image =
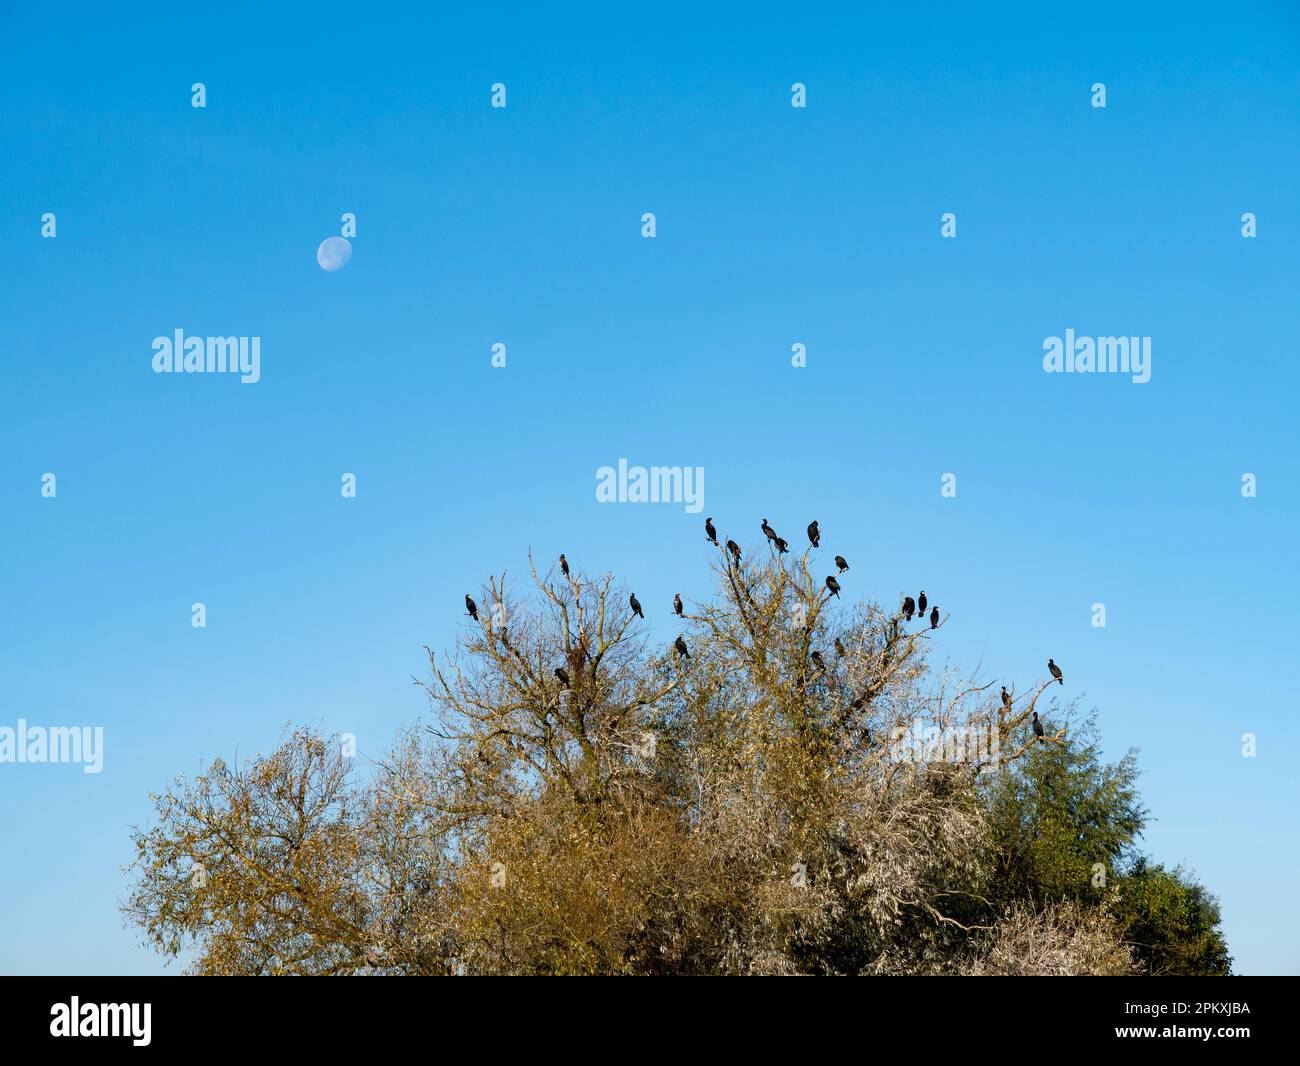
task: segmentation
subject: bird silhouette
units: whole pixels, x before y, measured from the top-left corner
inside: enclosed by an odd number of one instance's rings
[[[1010,711],[1012,704],[1011,697],[1005,686],[1002,686],[1001,691],[1001,700],[1003,708],[1007,711]]]
[[[766,537],[769,541],[775,541],[779,539],[775,531],[768,523],[768,519],[764,518],[762,520],[761,528]]]
[[[570,575],[570,567],[563,552],[559,556],[559,561],[562,573],[567,579]]]
[[[1049,657],[1048,664],[1048,668],[1053,678],[1063,685],[1063,675],[1061,670],[1057,664]]]
[[[824,660],[820,652],[815,650],[811,652],[810,657],[819,670],[825,671],[825,665]]]
[[[674,643],[674,647],[678,655],[685,658],[690,658],[688,649],[683,637],[679,634]]]
[[[842,573],[850,568],[849,565],[842,555],[836,555],[834,560],[840,574]]]
[[[915,611],[915,602],[911,596],[906,596],[903,602],[902,609],[906,621],[910,622]]]
[[[836,637],[834,642],[834,646],[839,657],[843,657],[847,654],[844,646],[840,638]]]
[[[838,598],[840,591],[840,586],[834,575],[826,576],[825,584],[828,589]]]
[[[924,616],[927,608],[927,598],[923,589],[919,595],[917,602],[917,610],[918,616]]]
[[[729,539],[726,543],[727,550],[733,555],[736,565],[739,566],[741,559],[741,550],[739,545],[733,540]]]
[[[634,614],[644,619],[644,615],[640,604],[634,592],[630,597],[630,605]]]
[[[559,667],[554,670],[555,675],[561,683],[562,687],[566,688],[570,688],[570,679],[566,670],[562,667]]]
[[[706,518],[706,536],[708,540],[716,546],[718,545],[717,534],[711,517]]]
[[[466,593],[465,600],[468,614],[472,619],[477,620],[478,618],[478,609],[474,600]]]
[[[788,553],[788,542],[782,538],[777,537],[774,542],[778,550],[778,554],[783,554]]]
[[[683,615],[683,604],[679,593],[674,595],[674,610],[676,615],[681,616]]]
[[[1032,716],[1032,725],[1033,731],[1039,743],[1044,743],[1044,728],[1042,724],[1039,720],[1038,713],[1035,711]]]
[[[930,623],[931,629],[937,629],[939,621],[939,609],[935,605],[930,612]]]
[[[815,519],[807,528],[808,535],[811,545],[815,548],[819,547],[820,535],[818,523]]]

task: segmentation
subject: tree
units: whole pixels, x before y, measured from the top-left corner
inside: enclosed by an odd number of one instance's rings
[[[1090,746],[1075,746],[1066,718],[1039,743],[1027,726],[1051,677],[1004,705],[991,682],[930,667],[926,654],[939,630],[874,604],[844,605],[823,582],[815,549],[788,561],[770,545],[747,557],[716,548],[713,597],[683,615],[683,646],[654,643],[612,578],[530,570],[531,595],[516,597],[504,573],[489,582],[455,652],[428,656],[432,724],[406,733],[368,781],[356,781],[330,741],[307,729],[293,732],[278,751],[233,771],[221,765],[156,797],[157,825],[136,831],[135,887],[124,910],[150,943],[169,956],[193,953],[201,973],[957,973],[1026,971],[1120,972],[1131,958],[1100,898],[1077,881],[1098,855],[1123,858],[1139,817],[1126,773],[1106,775]],[[1060,949],[1007,962],[1031,929],[1050,930]]]

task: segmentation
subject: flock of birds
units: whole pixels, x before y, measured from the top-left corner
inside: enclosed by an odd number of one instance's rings
[[[927,606],[931,607],[929,621],[931,629],[938,629],[940,614],[937,605],[930,605],[923,589],[917,598],[906,596],[901,604],[901,613],[907,623],[916,616],[924,620]],[[838,554],[833,557],[838,573],[825,577],[825,588],[837,599],[842,589],[836,577],[851,568],[844,557]],[[760,528],[778,556],[789,552],[788,542],[777,534],[764,517]],[[819,548],[821,535],[818,522],[814,520],[806,529],[811,548]],[[712,518],[708,517],[705,522],[706,539],[716,547],[721,547]],[[1044,728],[1035,710],[1032,714],[1032,729],[1039,743],[1045,742]],[[741,561],[741,547],[729,538],[725,543],[725,550],[731,554],[738,568]],[[690,658],[689,649],[680,633],[674,641],[674,649],[680,658]],[[554,673],[563,688],[570,688],[571,680],[567,670],[563,666],[555,669]],[[1064,685],[1062,670],[1050,657],[1046,666],[1054,679]],[[478,621],[478,606],[470,595],[466,593],[465,600],[468,614],[472,620]],[[642,607],[636,595],[631,593],[629,603],[634,616],[645,619]],[[684,616],[683,602],[679,593],[674,595],[673,605],[674,615]],[[562,552],[558,558],[563,577],[570,579],[570,565]],[[825,671],[825,663],[820,651],[813,650],[810,657],[819,670]],[[1008,712],[1011,708],[1012,698],[1004,685],[1001,690],[1002,705]],[[848,653],[838,636],[833,642],[838,656],[843,657]]]

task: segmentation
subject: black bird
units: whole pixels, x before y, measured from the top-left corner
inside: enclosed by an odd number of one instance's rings
[[[819,547],[820,533],[817,520],[814,520],[808,527],[807,532],[811,544],[814,548]]]
[[[634,593],[630,597],[630,605],[634,614],[644,619],[644,617],[640,603]]]
[[[931,629],[937,629],[939,621],[939,610],[936,606],[932,608],[930,615],[930,621]]]
[[[566,688],[570,688],[570,679],[568,673],[563,667],[560,667],[555,669],[554,673],[561,683],[562,687]]]
[[[924,616],[927,608],[927,598],[923,589],[919,595],[917,602],[917,610],[918,616]]]
[[[839,596],[840,586],[834,575],[826,577],[825,583],[826,587],[837,597]]]
[[[716,529],[713,525],[711,517],[706,518],[706,536],[708,540],[716,546],[718,545]]]
[[[1039,743],[1044,743],[1044,728],[1038,717],[1038,713],[1035,710],[1032,717],[1032,725],[1033,731]]]
[[[1011,697],[1005,686],[1002,686],[1001,691],[1001,702],[1005,710],[1010,711],[1012,704]]]
[[[733,540],[729,539],[726,543],[726,548],[734,556],[735,564],[739,567],[741,558],[741,550],[738,544]]]
[[[902,609],[906,621],[910,622],[915,611],[915,603],[911,595],[904,598]]]
[[[466,593],[465,600],[468,613],[472,619],[477,620],[478,618],[478,609],[474,600]]]
[[[559,556],[559,561],[562,573],[567,579],[570,575],[570,570],[569,565],[563,552]]]
[[[765,535],[769,541],[775,541],[779,539],[773,528],[768,523],[767,519],[765,517],[762,521],[761,528]]]
[[[840,574],[842,573],[850,568],[849,565],[842,555],[836,555],[834,560]]]
[[[688,649],[683,637],[679,634],[674,643],[674,647],[679,656],[686,658],[690,657]]]
[[[825,665],[824,660],[820,652],[815,650],[811,652],[810,657],[819,670],[825,671]]]
[[[778,536],[775,540],[775,544],[778,550],[778,554],[783,554],[788,553],[788,542]]]
[[[1053,678],[1063,685],[1063,677],[1061,669],[1054,662],[1050,657],[1048,663],[1048,668]]]
[[[837,637],[834,642],[834,646],[839,657],[844,657],[846,654],[846,650],[841,640]]]
[[[681,616],[683,615],[683,604],[679,593],[674,595],[674,610],[676,615]]]

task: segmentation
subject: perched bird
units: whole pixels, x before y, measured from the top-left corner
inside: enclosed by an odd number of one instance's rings
[[[559,561],[562,573],[565,578],[570,577],[570,568],[563,552],[559,556]]]
[[[1058,665],[1049,657],[1048,664],[1048,668],[1053,678],[1063,685],[1063,677],[1062,672]]]
[[[837,637],[834,642],[834,646],[839,657],[844,657],[847,653],[842,641]]]
[[[1002,705],[1005,710],[1010,711],[1012,704],[1011,697],[1005,686],[1002,686],[1001,691],[1001,699]]]
[[[834,575],[826,577],[825,583],[826,587],[838,598],[840,591],[840,586]]]
[[[849,565],[842,555],[836,555],[834,560],[840,574],[842,573],[850,568]]]
[[[630,605],[634,614],[644,619],[644,617],[641,606],[634,592],[630,597]]]
[[[918,615],[923,617],[925,615],[927,604],[927,598],[923,589],[919,595],[917,602],[917,611]]]
[[[562,687],[566,688],[570,688],[570,678],[568,672],[562,667],[560,667],[555,669],[554,673],[561,683]]]
[[[1035,711],[1032,716],[1032,725],[1033,731],[1039,743],[1044,743],[1044,728],[1042,724],[1039,720],[1038,713]]]
[[[679,634],[674,643],[674,647],[678,655],[686,658],[690,657],[688,649],[683,637]]]
[[[739,545],[733,540],[729,539],[726,543],[726,548],[734,556],[735,564],[739,567],[741,558],[741,550]]]
[[[778,536],[774,542],[778,550],[778,554],[783,554],[788,553],[788,542]]]
[[[937,629],[939,621],[939,610],[936,606],[932,608],[930,615],[930,624],[932,629]]]
[[[915,602],[911,596],[906,596],[903,602],[902,609],[906,621],[910,622],[915,611]]]
[[[807,528],[808,537],[813,548],[819,547],[820,533],[817,520],[814,520]]]
[[[683,604],[679,593],[674,595],[674,611],[676,615],[681,616],[683,615]]]
[[[706,536],[708,540],[716,546],[718,545],[716,529],[713,524],[711,516],[710,518],[706,518]]]
[[[775,541],[779,539],[775,531],[768,523],[767,519],[763,517],[761,528],[766,537],[769,541]]]
[[[478,609],[474,600],[466,593],[465,600],[468,614],[472,619],[477,620],[478,618]]]
[[[825,671],[825,665],[823,657],[819,651],[815,650],[811,652],[810,657],[819,670]]]

